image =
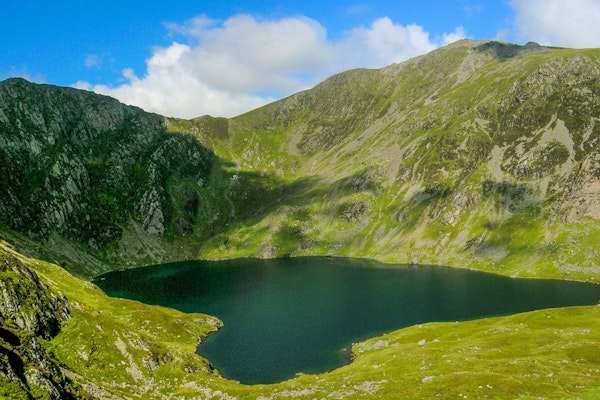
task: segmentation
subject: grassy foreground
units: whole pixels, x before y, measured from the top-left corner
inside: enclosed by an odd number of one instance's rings
[[[45,344],[60,363],[72,372],[71,377],[92,395],[102,398],[244,399],[329,398],[570,398],[592,399],[600,397],[600,307],[596,306],[543,310],[510,316],[463,322],[425,324],[400,330],[356,344],[353,348],[354,362],[323,375],[302,375],[280,384],[248,386],[224,379],[203,359],[194,353],[197,342],[219,327],[219,321],[209,316],[183,313],[174,310],[106,296],[91,283],[74,277],[56,265],[19,256],[54,291],[63,293],[69,299],[72,317],[57,337]],[[13,252],[4,246],[1,252]]]

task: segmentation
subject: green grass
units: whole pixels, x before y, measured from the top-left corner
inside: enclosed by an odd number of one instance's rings
[[[221,378],[209,366],[206,361],[194,353],[197,341],[214,330],[215,319],[199,314],[186,314],[173,310],[132,301],[107,297],[92,284],[73,277],[57,266],[39,261],[23,259],[55,291],[65,294],[70,303],[72,317],[56,338],[45,344],[63,365],[105,392],[121,397],[146,399],[173,396],[184,399],[232,396],[241,399],[255,399],[261,396],[277,398],[437,398],[593,398],[600,395],[600,306],[595,306],[542,310],[521,314],[472,321],[424,324],[396,331],[355,344],[352,349],[355,358],[350,364],[327,373],[316,375],[303,375],[279,384],[247,386]],[[18,390],[10,385],[2,387],[5,393]]]
[[[535,193],[544,185],[543,180],[511,175],[514,171],[503,171],[505,181],[494,182],[486,166],[493,146],[515,145],[513,138],[536,156],[527,168],[533,176],[557,173],[555,166],[564,163],[569,155],[562,144],[552,142],[536,150],[540,135],[528,135],[544,127],[560,109],[558,102],[541,102],[543,84],[535,81],[539,69],[550,63],[562,63],[581,52],[570,50],[558,50],[489,60],[471,72],[467,79],[456,84],[450,79],[431,79],[445,71],[458,69],[468,51],[468,47],[459,47],[451,51],[438,51],[424,58],[377,71],[353,71],[347,75],[333,77],[316,88],[236,118],[232,123],[234,134],[228,147],[221,144],[217,153],[241,163],[250,170],[287,174],[286,165],[268,168],[282,153],[290,155],[288,147],[292,136],[300,136],[301,141],[323,144],[313,152],[295,155],[295,175],[286,175],[287,183],[309,172],[322,184],[329,185],[329,190],[317,195],[307,190],[295,193],[297,201],[286,204],[292,207],[305,203],[319,203],[321,207],[311,207],[313,230],[310,239],[317,249],[341,255],[358,255],[399,262],[405,261],[408,253],[422,253],[421,260],[444,264],[467,263],[470,268],[489,269],[502,273],[563,278],[560,267],[543,253],[549,244],[545,234],[564,230],[560,220],[546,221],[548,209],[559,199],[527,201],[528,191]],[[295,236],[282,234],[291,224],[283,222],[276,206],[270,214],[253,226],[241,222],[225,233],[231,246],[222,252],[204,247],[199,255],[257,255],[266,241],[292,255],[310,253],[296,248],[291,240]],[[365,189],[363,199],[357,194],[354,199],[338,184],[369,168],[376,168],[381,175],[373,197]],[[458,223],[449,225],[440,218],[453,210],[452,196],[461,191],[467,197],[486,200],[485,183],[497,184],[488,201],[468,206],[457,215]],[[348,223],[332,216],[331,212],[355,201],[366,201],[373,204],[370,213],[359,221]],[[474,254],[461,250],[467,240],[485,235],[485,246],[506,252],[505,257],[488,257],[484,251]],[[417,183],[430,198],[420,202],[398,201],[398,192]],[[520,86],[512,87],[515,82],[528,82],[523,103],[514,101]],[[552,80],[557,96],[572,96],[560,80]],[[385,148],[412,149],[396,159]],[[491,215],[493,224],[474,219],[473,215]],[[249,237],[254,228],[260,240],[234,240],[242,236]],[[399,188],[393,179],[406,173],[405,185]],[[356,108],[362,111],[349,121],[347,113]],[[505,158],[518,154],[512,147],[506,151]],[[373,121],[385,117],[390,119],[378,126]],[[337,132],[334,143],[329,142],[332,129]],[[584,54],[593,58],[597,51],[588,51]],[[557,258],[566,258],[558,247]],[[406,214],[401,221],[395,222],[400,214]]]
[[[70,302],[72,318],[59,335],[46,345],[65,366],[110,393],[135,398],[158,398],[171,394],[187,398],[220,392],[241,398],[255,398],[259,396],[288,397],[294,395],[307,398],[331,397],[356,398],[430,398],[440,394],[446,398],[455,398],[461,395],[473,398],[517,398],[523,396],[558,398],[583,395],[592,398],[600,393],[597,387],[600,365],[600,354],[597,349],[600,341],[600,309],[594,306],[540,311],[512,316],[457,323],[433,323],[404,329],[354,345],[355,360],[349,365],[326,374],[306,375],[275,385],[246,386],[222,379],[209,369],[206,361],[194,354],[196,342],[213,329],[210,318],[196,314],[185,314],[172,310],[104,296],[93,284],[74,278],[57,266],[39,261],[27,261],[52,289],[65,294]],[[305,223],[306,213],[298,212],[292,214],[292,220]],[[594,227],[583,220],[581,230]]]
[[[594,306],[540,311],[512,316],[454,323],[433,323],[408,328],[356,344],[353,349],[356,359],[349,365],[322,375],[305,375],[277,385],[244,386],[217,377],[207,368],[207,364],[193,353],[197,339],[210,331],[204,316],[182,314],[175,311],[124,300],[106,298],[90,284],[83,285],[54,267],[44,263],[36,263],[36,270],[49,282],[61,281],[54,286],[65,292],[71,301],[76,301],[81,309],[73,311],[73,319],[49,346],[66,366],[112,393],[135,398],[150,398],[171,393],[189,399],[204,393],[225,393],[241,398],[256,398],[261,395],[277,398],[297,395],[301,398],[337,397],[344,398],[433,398],[440,395],[446,398],[456,398],[461,395],[471,398],[517,398],[521,396],[564,398],[584,392],[600,394],[597,387],[600,374],[600,308]],[[147,369],[142,362],[151,354],[169,354],[172,360],[154,370]],[[117,348],[119,340],[126,349],[126,356]],[[136,379],[134,364],[142,375]],[[82,354],[89,354],[84,361]]]

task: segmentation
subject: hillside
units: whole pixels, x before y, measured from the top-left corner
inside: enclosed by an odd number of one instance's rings
[[[206,131],[207,119],[173,122],[173,126],[196,133],[202,142],[223,159],[232,160],[242,183],[244,174],[258,174],[278,183],[258,209],[252,208],[257,217],[250,222],[241,220],[202,248],[199,257],[255,255],[266,257],[305,254],[330,254],[377,258],[383,261],[441,264],[482,269],[512,275],[542,276],[592,280],[600,278],[599,257],[592,239],[599,233],[598,208],[600,84],[600,51],[544,48],[533,43],[523,46],[494,42],[465,40],[411,60],[379,70],[354,70],[333,77],[314,88],[231,120],[218,136]],[[231,195],[243,208],[245,192],[243,183]]]
[[[105,296],[95,285],[72,276],[57,265],[25,257],[0,241],[0,398],[15,399],[219,399],[302,399],[325,398],[341,399],[366,398],[397,399],[416,398],[562,398],[593,399],[599,396],[598,377],[600,365],[600,307],[596,306],[543,310],[510,316],[455,323],[430,323],[404,329],[352,345],[352,364],[319,375],[300,374],[297,378],[276,384],[247,386],[222,378],[206,361],[194,353],[197,343],[220,326],[219,320],[205,315],[183,313],[173,310]]]
[[[120,104],[116,100],[79,90],[32,84],[20,79],[11,79],[0,83],[0,220],[8,229],[4,234],[9,241],[19,244],[31,254],[59,262],[66,268],[83,276],[90,277],[117,266],[127,258],[138,264],[155,262],[165,256],[169,234],[178,237],[193,233],[193,225],[211,226],[203,212],[210,200],[209,178],[213,170],[214,154],[188,135],[175,135],[167,133],[162,117]]]
[[[403,63],[376,70],[355,70],[336,75],[314,88],[230,120],[205,116],[190,121],[163,118],[88,92],[11,80],[0,83],[0,162],[3,172],[0,188],[3,237],[30,255],[54,261],[85,278],[106,270],[181,259],[248,256],[269,257],[328,254],[372,258],[390,262],[431,263],[487,270],[504,274],[592,280],[600,278],[599,257],[592,244],[600,226],[598,130],[600,70],[598,50],[549,49],[532,43],[522,46],[496,42],[464,40]]]

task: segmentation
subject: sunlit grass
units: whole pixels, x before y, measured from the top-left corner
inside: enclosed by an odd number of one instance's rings
[[[118,396],[143,399],[176,396],[180,398],[219,398],[233,396],[240,399],[273,398],[438,398],[593,398],[600,394],[600,307],[596,306],[541,310],[522,314],[469,321],[418,325],[373,338],[353,345],[354,360],[350,364],[327,373],[316,375],[304,375],[278,384],[247,386],[221,378],[209,366],[206,361],[194,353],[197,341],[215,329],[216,319],[199,314],[187,314],[157,306],[144,305],[138,302],[107,297],[92,284],[73,277],[56,265],[24,259],[54,291],[64,293],[69,301],[72,317],[56,338],[45,344],[60,362],[84,381],[91,382],[104,392]]]

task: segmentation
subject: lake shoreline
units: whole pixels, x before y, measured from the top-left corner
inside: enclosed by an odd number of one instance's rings
[[[567,305],[596,304],[600,298],[600,286],[588,283],[543,279],[511,278],[501,275],[463,269],[426,265],[397,265],[393,267],[373,260],[336,257],[297,257],[278,259],[258,259],[250,258],[168,264],[115,272],[101,276],[96,283],[110,295],[171,307],[184,312],[199,312],[215,316],[223,322],[223,328],[212,334],[197,347],[197,353],[208,360],[224,377],[248,384],[270,384],[293,378],[297,373],[318,373],[330,371],[348,363],[347,353],[343,351],[350,344],[413,325],[430,322],[464,321]],[[592,297],[580,299],[582,293]]]

